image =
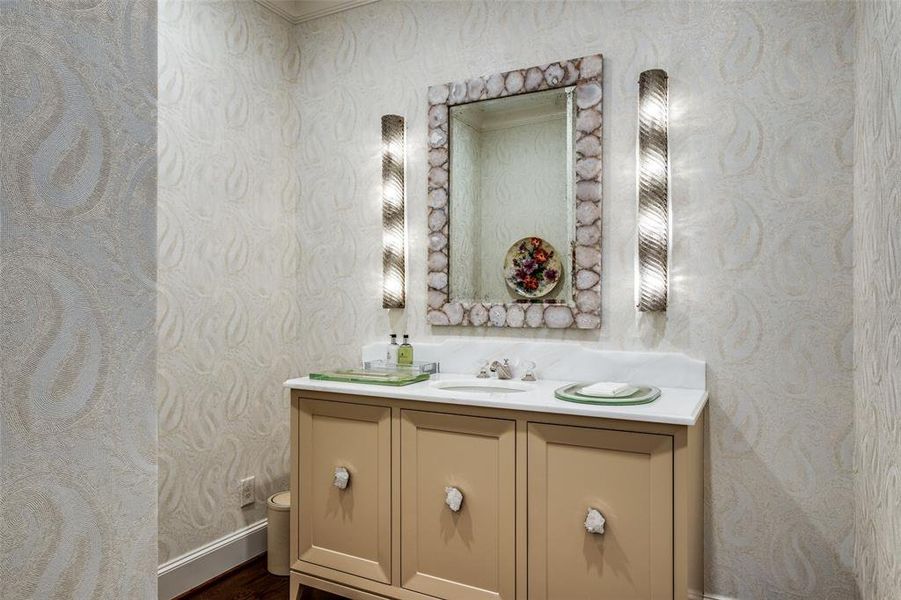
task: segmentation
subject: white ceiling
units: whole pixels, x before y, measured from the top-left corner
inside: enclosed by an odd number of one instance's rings
[[[296,23],[307,21],[374,2],[378,0],[255,0],[260,4],[266,7],[291,22]]]

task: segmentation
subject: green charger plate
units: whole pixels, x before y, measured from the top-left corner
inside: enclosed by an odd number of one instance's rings
[[[344,369],[319,373],[309,373],[310,380],[319,380],[340,382],[392,386],[404,386],[430,379],[430,374],[426,373],[397,371],[368,371],[361,369]]]
[[[637,391],[630,395],[616,398],[606,398],[589,396],[580,394],[579,390],[593,383],[577,383],[564,386],[555,390],[555,397],[564,401],[587,404],[615,406],[622,406],[646,404],[654,401],[660,396],[660,392],[659,388],[652,386],[637,386]]]

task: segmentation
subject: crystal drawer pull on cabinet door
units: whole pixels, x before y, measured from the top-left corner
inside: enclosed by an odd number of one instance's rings
[[[461,491],[455,487],[448,487],[444,489],[446,493],[445,502],[449,509],[454,512],[458,512],[461,510],[464,497]]]
[[[585,520],[584,524],[586,531],[593,534],[604,535],[606,520],[601,512],[594,508],[589,508]]]
[[[349,484],[350,480],[350,475],[348,471],[345,467],[336,467],[333,480],[333,485],[337,488],[342,490],[346,489]]]

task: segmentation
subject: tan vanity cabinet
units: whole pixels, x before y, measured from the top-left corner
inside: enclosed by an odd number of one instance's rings
[[[292,430],[291,599],[297,600],[304,585],[356,600],[688,600],[703,595],[703,412],[695,425],[687,426],[375,397],[310,390],[292,390]],[[343,490],[335,483],[336,469],[346,469],[349,479]],[[459,492],[463,501],[456,506],[447,490]]]
[[[608,598],[622,600],[673,600],[673,441],[672,436],[589,428],[530,423],[528,433],[528,555],[529,599],[537,600]],[[585,528],[589,511],[596,511],[594,533]]]
[[[464,600],[514,599],[515,587],[515,421],[408,410],[403,410],[401,420],[401,524],[402,587],[436,597]],[[462,504],[456,506],[453,495],[447,503],[448,491],[462,495]]]
[[[299,413],[298,492],[299,505],[298,556],[300,560],[380,582],[391,582],[391,409],[387,407],[315,400],[309,399],[302,402]],[[348,474],[347,486],[341,489],[335,472],[343,468]]]

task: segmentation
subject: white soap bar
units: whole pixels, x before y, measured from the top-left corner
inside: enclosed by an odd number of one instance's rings
[[[599,382],[585,387],[578,391],[582,395],[602,397],[615,397],[634,388],[627,383],[617,382]]]

